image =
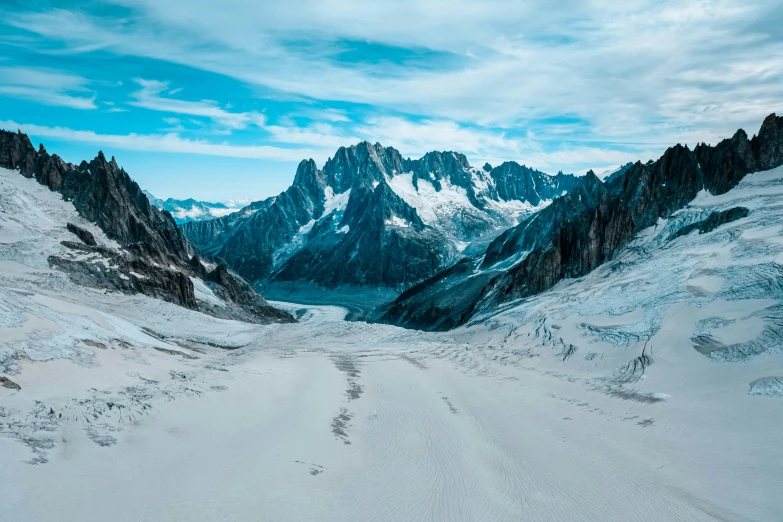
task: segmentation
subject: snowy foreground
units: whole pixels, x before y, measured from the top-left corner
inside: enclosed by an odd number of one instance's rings
[[[618,259],[580,280],[566,281],[547,293],[453,332],[434,334],[345,321],[343,308],[278,304],[297,314],[300,324],[260,326],[220,320],[142,296],[127,297],[79,287],[48,267],[46,256],[60,251],[65,219],[80,223],[71,206],[20,175],[0,177],[0,375],[8,379],[0,389],[0,520],[331,520],[774,521],[783,513],[783,310],[783,169],[751,175],[736,189],[718,198],[703,193],[691,206],[644,234]],[[750,208],[750,216],[711,231],[666,241],[681,224],[702,219],[706,212],[740,205]]]

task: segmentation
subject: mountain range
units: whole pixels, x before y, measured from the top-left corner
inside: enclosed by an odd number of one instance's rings
[[[177,224],[181,224],[193,221],[201,221],[225,216],[237,211],[246,206],[247,202],[231,201],[226,203],[220,202],[215,202],[201,201],[190,198],[184,200],[171,198],[163,199],[158,198],[146,190],[144,192],[150,203],[159,209],[168,211],[172,216]]]
[[[63,248],[47,257],[50,267],[63,271],[77,284],[124,293],[140,293],[220,317],[261,323],[294,321],[292,316],[269,305],[257,291],[283,285],[324,290],[327,301],[347,291],[380,290],[387,301],[371,313],[368,320],[427,330],[448,330],[552,288],[563,280],[583,277],[618,254],[646,229],[658,226],[704,191],[717,196],[731,190],[746,174],[783,165],[783,118],[771,114],[751,140],[743,130],[716,145],[673,146],[659,160],[624,165],[599,177],[591,171],[583,176],[544,173],[513,162],[474,168],[461,153],[431,152],[418,159],[405,158],[393,148],[367,142],[341,148],[319,169],[312,159],[300,162],[291,186],[283,193],[213,219],[176,221],[169,210],[191,207],[209,212],[234,210],[192,200],[152,200],[115,161],[100,153],[92,161],[73,166],[40,146],[37,151],[25,134],[0,131],[0,165],[46,186],[72,205],[82,221],[58,224],[72,236],[60,242]],[[670,232],[671,240],[694,231],[705,232],[747,215],[747,208],[728,209]]]
[[[613,257],[643,231],[664,221],[704,191],[714,195],[725,194],[749,173],[771,169],[783,165],[783,118],[772,114],[765,119],[757,135],[750,140],[743,129],[714,146],[700,144],[693,149],[680,145],[669,148],[658,161],[638,162],[602,182],[590,171],[578,186],[545,208],[499,236],[480,254],[463,260],[401,294],[394,302],[386,304],[374,313],[372,320],[420,329],[445,330],[464,324],[479,315],[494,312],[502,305],[528,298],[551,288],[563,280],[582,277]],[[710,230],[728,221],[746,217],[747,209],[736,208],[717,215],[711,215],[696,223],[686,223],[682,231],[673,231],[672,239],[695,230]]]
[[[72,238],[61,241],[60,249],[48,256],[48,266],[65,272],[75,282],[81,285],[128,294],[143,294],[220,317],[259,323],[294,321],[291,315],[270,306],[253,287],[222,264],[205,263],[183,235],[170,214],[151,205],[146,195],[112,157],[109,161],[101,151],[93,161],[72,165],[56,155],[50,155],[42,145],[36,151],[26,134],[0,131],[0,168],[12,170],[45,186],[71,204],[84,223],[68,222],[56,223],[56,233],[69,231]],[[88,226],[97,226],[92,232]]]
[[[238,212],[213,220],[185,223],[181,229],[191,242],[209,255],[224,262],[244,277],[263,288],[276,283],[313,284],[322,288],[359,287],[382,288],[401,291],[431,276],[467,255],[480,251],[499,234],[578,185],[579,177],[560,173],[554,177],[511,161],[496,167],[472,168],[464,155],[453,152],[431,152],[418,159],[406,159],[394,148],[363,142],[355,146],[339,148],[320,170],[312,159],[299,163],[292,186],[278,196],[254,203]]]

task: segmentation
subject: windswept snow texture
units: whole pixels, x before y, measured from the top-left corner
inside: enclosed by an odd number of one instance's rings
[[[255,325],[218,319],[147,297],[107,294],[73,285],[65,275],[49,269],[45,259],[66,233],[49,216],[68,210],[55,193],[28,191],[22,176],[0,186],[0,502],[3,520],[344,520],[757,521],[777,521],[783,511],[783,447],[780,430],[782,355],[780,338],[783,247],[783,169],[749,175],[733,191],[717,197],[702,193],[691,205],[640,235],[620,256],[581,279],[564,281],[550,290],[447,333],[428,333],[344,320],[344,308],[279,304],[297,317],[297,324]],[[748,208],[748,215],[701,234],[696,231],[670,240],[674,231],[734,206]],[[69,215],[71,220],[105,240],[95,228]]]

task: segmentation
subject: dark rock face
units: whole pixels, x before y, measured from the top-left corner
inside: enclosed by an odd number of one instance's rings
[[[704,220],[689,224],[676,232],[669,237],[669,241],[688,234],[696,230],[701,234],[710,232],[723,225],[749,216],[749,210],[744,207],[736,207],[723,211],[717,212],[713,212]]]
[[[67,273],[72,280],[80,285],[117,291],[128,294],[140,293],[152,297],[164,300],[191,309],[198,309],[198,304],[195,297],[192,283],[186,274],[180,271],[167,268],[158,268],[137,257],[129,257],[111,248],[66,241],[62,244],[75,253],[95,254],[117,268],[112,270],[100,263],[89,263],[64,256],[50,256],[48,260],[50,265]]]
[[[560,173],[556,176],[549,176],[541,172],[513,162],[506,162],[490,171],[490,176],[494,179],[498,194],[504,200],[516,200],[527,201],[536,206],[540,204],[542,200],[560,196],[569,191],[576,185],[579,178],[573,175],[568,175]]]
[[[773,114],[765,119],[757,136],[750,140],[742,130],[715,146],[699,145],[693,151],[680,145],[668,149],[659,160],[647,164],[637,163],[604,185],[592,173],[586,176],[582,184],[541,211],[500,236],[488,247],[480,267],[488,273],[495,272],[477,293],[471,280],[452,281],[448,289],[448,299],[444,300],[440,275],[402,295],[394,302],[381,308],[374,316],[375,320],[421,329],[443,329],[463,324],[478,312],[491,310],[503,303],[537,294],[550,288],[563,279],[583,276],[611,258],[639,232],[687,205],[704,188],[717,195],[732,189],[747,173],[771,169],[783,164],[783,118]],[[694,227],[706,230],[743,216],[747,209],[733,209],[710,217]],[[444,314],[455,319],[447,324],[440,319]]]
[[[25,134],[0,131],[0,167],[19,170],[20,174],[36,180],[61,194],[65,200],[70,201],[82,217],[98,225],[108,237],[118,242],[124,249],[120,251],[98,245],[90,232],[69,222],[68,229],[79,237],[83,243],[63,242],[69,249],[94,254],[106,260],[105,264],[91,263],[68,256],[49,258],[50,264],[66,272],[78,283],[130,293],[140,293],[223,317],[236,318],[255,322],[294,321],[291,316],[271,307],[256,293],[236,293],[232,287],[247,285],[234,275],[227,273],[216,286],[217,292],[230,297],[226,309],[217,311],[211,306],[196,299],[190,276],[208,275],[203,267],[195,270],[191,257],[193,250],[168,213],[154,207],[139,187],[113,159],[107,160],[101,151],[92,162],[83,162],[78,166],[66,163],[56,155],[49,155],[42,145],[37,152]]]
[[[28,138],[20,131],[16,134],[9,132],[4,132],[0,133],[0,164],[6,168],[19,170],[26,177],[32,177],[35,170],[37,155],[35,150]]]
[[[347,285],[405,289],[431,276],[460,258],[460,247],[480,239],[485,244],[502,230],[516,224],[517,220],[496,210],[507,200],[537,205],[558,196],[575,186],[576,177],[559,174],[553,177],[510,162],[496,169],[475,170],[464,155],[453,152],[431,152],[419,159],[404,159],[397,150],[364,142],[350,147],[341,147],[320,171],[312,160],[300,162],[292,187],[276,197],[256,203],[240,212],[220,219],[182,225],[184,234],[207,254],[224,262],[243,276],[261,286],[279,283],[313,283],[329,288]],[[437,204],[438,192],[459,193],[468,200],[424,221],[421,205]],[[417,194],[424,200],[415,208],[408,202]]]
[[[488,283],[497,272],[487,271],[477,272],[478,260],[464,258],[451,267],[416,285],[401,294],[395,301],[382,305],[367,317],[368,322],[388,322],[388,317],[395,317],[396,324],[414,328],[441,331],[448,330],[464,323],[471,317],[475,303]]]
[[[388,287],[409,286],[419,281],[422,274],[436,272],[443,262],[442,239],[434,229],[425,226],[412,207],[408,205],[385,184],[378,184],[374,190],[359,187],[355,190],[338,227],[348,227],[348,232],[319,233],[315,228],[310,232],[313,236],[306,246],[293,255],[273,277],[278,281],[305,280],[329,287],[349,282],[357,285],[384,286]],[[390,227],[385,224],[394,215],[410,224],[405,227]]]
[[[4,376],[0,376],[0,386],[16,391],[17,391],[21,390],[21,386],[15,382]]]
[[[591,171],[583,177],[570,193],[555,200],[546,210],[532,216],[516,227],[508,230],[491,243],[487,249],[482,266],[487,268],[518,253],[530,251],[546,237],[552,238],[555,233],[568,222],[577,218],[581,214],[597,205],[601,199],[606,197],[606,190],[603,184]]]
[[[97,243],[92,233],[87,230],[72,223],[66,223],[67,230],[74,234],[84,243],[89,246],[97,246]]]

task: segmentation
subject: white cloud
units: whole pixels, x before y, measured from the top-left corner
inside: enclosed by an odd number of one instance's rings
[[[188,115],[208,118],[229,129],[243,129],[252,124],[263,126],[266,120],[262,114],[255,112],[248,112],[236,113],[220,107],[217,102],[211,100],[189,101],[160,96],[163,92],[169,90],[169,82],[137,78],[133,81],[140,85],[141,89],[130,96],[136,101],[128,102],[131,105],[155,111]],[[169,91],[169,95],[179,92],[177,88]]]
[[[743,127],[752,134],[766,114],[783,109],[783,39],[779,30],[778,0],[677,0],[624,2],[563,0],[554,10],[550,2],[489,2],[422,0],[334,1],[290,0],[283,3],[231,0],[217,3],[206,0],[113,0],[129,9],[121,20],[66,10],[6,13],[7,22],[65,44],[67,52],[82,53],[94,50],[163,60],[226,75],[290,98],[365,104],[369,119],[344,130],[328,126],[299,129],[249,120],[246,113],[236,113],[215,102],[171,100],[175,92],[162,83],[144,84],[135,103],[150,109],[210,118],[229,129],[263,126],[277,142],[333,148],[338,139],[367,138],[419,152],[432,148],[457,149],[477,157],[516,158],[530,164],[579,168],[587,162],[620,163],[632,156],[643,158],[677,142],[715,141]],[[347,40],[405,48],[410,55],[423,54],[415,67],[390,59],[346,63],[335,59]],[[391,112],[417,115],[413,122],[380,116]],[[526,139],[509,139],[503,128],[526,131]],[[348,123],[338,115],[323,122]]]
[[[96,96],[86,88],[87,80],[81,77],[60,71],[47,69],[23,67],[0,67],[0,94],[10,97],[31,100],[45,105],[62,106],[77,109],[97,109],[95,102]]]
[[[467,156],[472,165],[479,166],[486,161],[496,165],[504,161],[513,160],[550,173],[561,171],[583,173],[592,168],[599,168],[644,158],[657,157],[663,152],[663,148],[642,151],[640,156],[616,148],[565,144],[559,143],[555,147],[545,146],[532,137],[509,137],[503,133],[461,126],[451,121],[436,121],[428,120],[416,122],[397,117],[383,117],[370,120],[356,130],[362,139],[393,146],[401,151],[405,156],[418,157],[432,150],[461,152]]]
[[[469,155],[483,157],[498,157],[515,158],[521,154],[520,142],[506,138],[503,133],[465,127],[449,120],[427,120],[416,122],[403,118],[386,116],[386,117],[371,118],[363,125],[357,128],[357,132],[363,139],[384,144],[393,144],[407,155],[418,156],[434,150],[442,150],[461,152]]]
[[[311,148],[287,148],[263,145],[234,145],[226,143],[214,143],[201,140],[192,140],[180,137],[177,133],[155,134],[103,134],[90,131],[78,130],[62,127],[51,127],[32,124],[20,124],[13,121],[0,121],[0,128],[11,129],[19,129],[30,135],[45,138],[53,138],[76,142],[89,143],[102,148],[154,152],[180,153],[255,159],[267,159],[285,161],[298,161],[306,157],[312,157],[324,162],[331,151],[325,149]]]

